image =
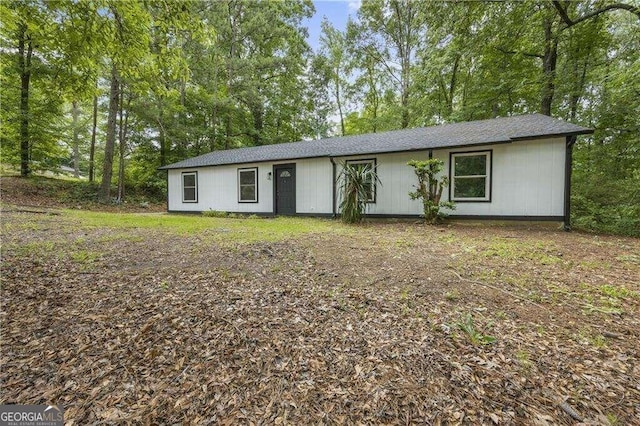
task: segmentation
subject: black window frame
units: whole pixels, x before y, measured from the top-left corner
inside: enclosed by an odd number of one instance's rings
[[[373,170],[377,172],[377,158],[367,158],[365,159],[354,159],[345,161],[345,165],[348,166],[355,164],[372,164]],[[377,201],[377,184],[376,180],[372,180],[372,192],[373,198],[366,201],[369,204],[375,204]]]
[[[187,171],[181,173],[182,200],[182,203],[198,203],[198,171]],[[185,183],[184,180],[185,176],[191,176],[192,174],[194,177],[195,184],[192,188],[192,186],[185,187]],[[185,199],[185,189],[192,189],[193,187],[194,191],[195,199],[193,200],[189,200]]]
[[[458,203],[462,202],[489,203],[492,201],[493,169],[493,150],[489,149],[490,150],[477,150],[471,151],[449,152],[449,186],[448,190],[449,194],[449,200]],[[455,197],[455,156],[472,156],[474,155],[484,155],[487,157],[486,174],[482,176],[489,181],[485,186],[487,192],[484,197]]]
[[[249,168],[237,168],[237,183],[238,199],[238,203],[259,203],[258,178],[258,167],[253,167]],[[253,200],[242,200],[242,194],[241,173],[244,172],[254,172],[254,183],[255,189],[254,194],[255,196]]]

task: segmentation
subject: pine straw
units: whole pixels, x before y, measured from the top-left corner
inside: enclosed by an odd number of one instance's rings
[[[424,241],[424,227],[382,225],[363,228],[363,236],[354,243],[353,237],[312,235],[297,241],[217,246],[196,237],[180,237],[149,231],[132,231],[140,239],[99,243],[98,234],[84,236],[87,246],[102,250],[102,257],[89,262],[39,251],[25,253],[12,247],[3,250],[1,403],[63,404],[68,424],[110,423],[275,424],[343,423],[440,424],[575,424],[563,403],[590,424],[607,424],[608,417],[630,425],[640,417],[640,368],[638,360],[638,299],[625,300],[625,316],[582,314],[579,309],[545,302],[544,309],[458,279],[450,273],[452,254]],[[471,312],[478,330],[496,337],[496,344],[475,346],[454,326],[463,312]],[[596,348],[574,336],[578,329],[603,327],[622,336]],[[627,285],[639,286],[628,279],[639,270],[633,263],[597,272],[604,279],[623,277]],[[488,258],[485,265],[457,267],[460,275],[478,277],[477,268],[495,270],[505,260]],[[2,238],[9,242],[32,241],[37,230],[23,236],[10,229]],[[70,238],[71,229],[43,231]],[[409,243],[403,248],[391,243],[400,236]],[[553,275],[555,269],[536,265],[537,271]],[[462,238],[478,231],[456,228]],[[455,290],[461,296],[455,301],[443,296]],[[439,232],[429,230],[432,242]]]

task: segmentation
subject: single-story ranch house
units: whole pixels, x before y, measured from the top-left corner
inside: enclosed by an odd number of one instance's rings
[[[408,194],[417,182],[413,168],[407,165],[408,160],[443,159],[450,184],[442,198],[457,202],[453,218],[538,220],[563,221],[568,228],[570,204],[571,154],[577,135],[590,134],[592,130],[539,114],[510,117],[317,140],[216,151],[162,167],[168,171],[168,211],[173,212],[197,212],[210,210],[250,214],[331,216],[339,212],[338,178],[342,164],[370,164],[376,167],[381,183],[374,184],[366,213],[375,217],[418,217],[423,212],[420,200],[411,200]]]

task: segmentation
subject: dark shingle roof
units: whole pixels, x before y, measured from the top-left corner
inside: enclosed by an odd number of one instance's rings
[[[285,160],[320,157],[337,157],[344,156],[467,146],[495,143],[506,143],[519,140],[552,136],[591,134],[593,130],[539,114],[526,115],[441,125],[437,126],[331,138],[317,140],[242,148],[212,152],[162,167],[161,169],[191,168],[209,166]]]

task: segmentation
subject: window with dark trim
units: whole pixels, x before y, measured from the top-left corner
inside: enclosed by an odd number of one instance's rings
[[[491,190],[492,150],[486,151],[464,152],[450,153],[450,197],[451,201],[466,201],[487,202],[491,201]]]
[[[183,195],[182,200],[185,203],[198,203],[197,178],[197,172],[182,172],[182,191]]]
[[[346,163],[347,166],[361,169],[368,168],[372,170],[376,170],[376,159],[362,159],[360,160],[347,160]],[[367,203],[376,203],[376,182],[373,180],[371,175],[369,175],[370,179],[368,179],[366,183],[368,188],[367,193]]]
[[[238,169],[238,201],[241,203],[258,203],[258,168],[246,168],[244,169]]]

